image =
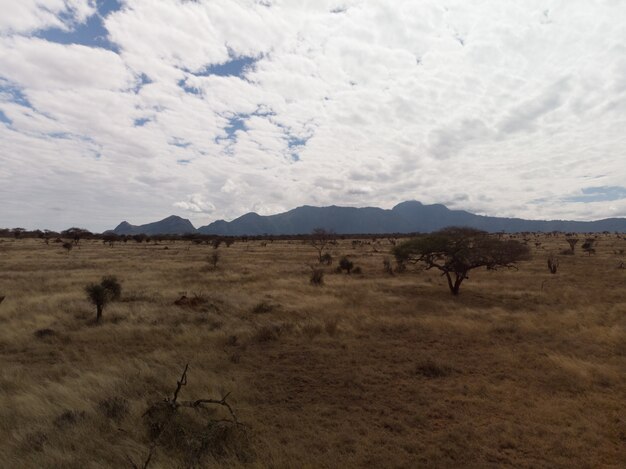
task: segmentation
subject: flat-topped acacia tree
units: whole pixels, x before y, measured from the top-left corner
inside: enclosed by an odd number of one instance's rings
[[[529,247],[515,240],[503,240],[490,236],[487,232],[471,228],[461,227],[449,227],[428,235],[418,236],[395,246],[392,251],[398,262],[424,263],[427,270],[434,268],[440,270],[446,277],[452,295],[458,295],[463,280],[467,279],[469,271],[481,267],[496,269],[500,267],[515,268],[515,263],[530,258]]]

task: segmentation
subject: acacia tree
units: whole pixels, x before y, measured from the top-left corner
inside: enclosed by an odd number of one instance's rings
[[[392,251],[399,263],[409,262],[425,264],[427,270],[434,268],[440,270],[447,280],[452,295],[458,295],[462,282],[468,278],[468,271],[484,266],[488,269],[496,269],[500,267],[515,268],[515,263],[529,258],[529,247],[515,240],[502,240],[491,236],[486,232],[472,228],[458,227],[450,227],[428,235],[420,236],[409,240],[395,246]]]
[[[323,254],[328,244],[333,243],[335,238],[334,233],[322,228],[315,228],[312,233],[309,239],[309,243],[317,250],[318,254],[318,260],[320,264],[324,262]]]

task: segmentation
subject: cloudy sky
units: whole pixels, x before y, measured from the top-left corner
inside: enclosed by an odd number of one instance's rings
[[[124,219],[137,225],[177,213],[200,226],[219,218],[231,219],[250,211],[268,215],[306,204],[392,207],[399,202],[413,199],[491,215],[585,220],[626,215],[626,0],[0,0],[0,187],[0,226],[61,229],[76,225],[98,231],[111,228]]]

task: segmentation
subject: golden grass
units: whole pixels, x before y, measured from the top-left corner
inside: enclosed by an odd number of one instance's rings
[[[39,468],[131,467],[127,455],[138,463],[146,456],[150,442],[143,415],[150,405],[171,395],[184,365],[190,362],[189,383],[181,392],[181,398],[220,397],[231,391],[229,401],[247,427],[245,437],[222,452],[209,450],[197,458],[190,458],[191,428],[202,428],[207,419],[228,417],[221,408],[202,416],[181,413],[170,439],[156,449],[150,467],[363,467],[624,467],[626,457],[626,270],[617,269],[626,240],[601,234],[596,255],[561,256],[559,272],[551,276],[545,263],[549,252],[568,248],[564,238],[541,235],[539,248],[531,241],[534,260],[520,264],[518,271],[472,272],[456,298],[449,294],[443,278],[429,270],[390,276],[382,267],[392,245],[384,239],[354,247],[348,239],[329,249],[336,261],[343,254],[364,270],[362,275],[337,274],[328,266],[323,287],[308,284],[317,252],[300,241],[249,242],[220,247],[218,269],[210,269],[207,259],[214,249],[180,242],[157,245],[120,244],[110,247],[97,241],[84,241],[68,255],[59,245],[33,240],[0,240],[0,295],[7,295],[0,307],[0,467]],[[95,309],[85,299],[84,285],[115,274],[123,284],[122,301],[105,306],[102,325],[94,325]],[[174,305],[182,295],[202,298],[196,305]]]

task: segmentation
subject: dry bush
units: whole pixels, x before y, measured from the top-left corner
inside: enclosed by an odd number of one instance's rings
[[[261,301],[254,306],[251,311],[254,314],[263,314],[270,313],[276,309],[276,306],[264,301]]]
[[[440,378],[449,376],[454,371],[450,367],[437,362],[431,359],[429,359],[424,361],[417,365],[415,370],[417,374],[421,375],[428,378]]]
[[[124,418],[128,414],[129,410],[129,405],[128,401],[124,398],[119,396],[114,396],[101,400],[98,404],[98,409],[106,418],[118,421]]]
[[[320,286],[324,284],[324,272],[322,269],[316,268],[312,268],[312,270],[310,278],[310,282],[311,284],[316,286]]]

